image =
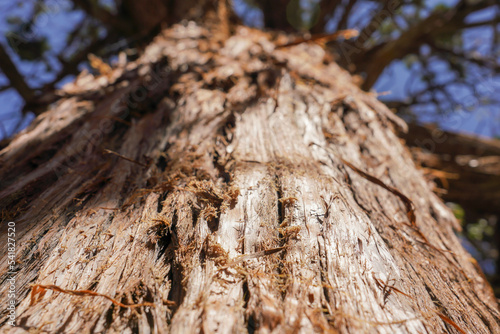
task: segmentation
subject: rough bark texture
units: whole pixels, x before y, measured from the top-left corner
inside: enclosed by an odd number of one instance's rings
[[[4,219],[17,221],[19,273],[18,278],[18,327],[11,328],[3,322],[2,332],[20,333],[34,329],[52,332],[230,333],[234,332],[449,333],[491,333],[500,331],[498,306],[485,279],[452,230],[458,227],[453,215],[434,194],[391,128],[406,126],[373,97],[360,91],[336,64],[324,64],[324,51],[319,47],[305,44],[278,50],[268,34],[242,27],[224,43],[210,38],[210,32],[191,23],[162,32],[135,63],[120,63],[113,72],[97,77],[85,73],[63,90],[64,97],[0,152],[0,203]],[[100,296],[76,296],[51,290],[30,306],[30,283],[54,285],[71,290],[89,290],[110,296],[125,304],[152,302],[154,307],[123,308]],[[349,163],[409,197],[415,205],[416,223],[407,217],[409,203],[350,167]],[[1,252],[0,272],[6,272],[6,257]],[[8,285],[2,273],[2,287]]]

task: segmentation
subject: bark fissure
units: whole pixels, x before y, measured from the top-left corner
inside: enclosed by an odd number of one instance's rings
[[[0,202],[18,223],[20,245],[35,237],[36,248],[17,253],[26,265],[20,268],[18,315],[24,330],[110,332],[139,331],[162,332],[368,332],[372,333],[457,331],[443,316],[462,328],[484,334],[500,330],[498,308],[489,288],[454,235],[455,219],[433,193],[390,128],[403,127],[375,98],[360,91],[336,64],[324,64],[324,50],[311,44],[277,49],[269,34],[241,27],[226,42],[214,41],[206,29],[189,22],[164,31],[135,62],[113,70],[120,83],[114,83],[113,76],[100,79],[83,74],[65,90],[79,91],[109,89],[108,94],[77,109],[75,97],[64,98],[0,153],[0,159],[12,161],[11,167],[2,166],[0,176],[13,175],[18,179],[0,191]],[[27,295],[30,283],[57,285],[66,290],[88,289],[128,304],[150,302],[156,306],[131,310],[97,298],[71,296],[51,291],[32,306]],[[14,171],[25,162],[20,152],[36,143],[34,133],[41,136],[50,119],[55,129],[74,128],[68,144],[58,142],[68,137],[53,129],[45,135],[52,141],[29,157],[44,162],[27,170],[23,178]],[[36,182],[54,168],[59,172],[52,185],[30,191],[31,206],[9,200],[29,182]],[[397,193],[406,195],[415,207],[416,221],[407,216],[409,203]],[[48,147],[69,147],[49,157]],[[47,259],[26,262],[36,254],[47,254]],[[373,175],[384,187],[362,176]],[[359,170],[355,173],[343,161],[348,161]],[[110,149],[117,154],[101,154],[101,149]],[[97,135],[88,135],[93,128],[101,129]],[[72,163],[59,168],[69,158]],[[0,266],[6,268],[4,257]]]

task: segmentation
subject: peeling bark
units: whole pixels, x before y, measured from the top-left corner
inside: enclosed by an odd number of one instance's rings
[[[336,64],[324,64],[324,49],[306,44],[277,50],[269,34],[241,27],[224,44],[210,38],[210,32],[191,23],[163,31],[136,62],[118,65],[112,73],[96,77],[83,73],[74,83],[65,87],[60,100],[0,152],[0,205],[5,219],[15,220],[18,236],[18,327],[11,328],[3,322],[2,332],[19,333],[37,329],[49,332],[175,332],[236,332],[447,333],[461,332],[488,333],[500,331],[499,308],[486,281],[452,231],[459,227],[452,214],[432,191],[392,129],[406,127],[373,96],[362,92]],[[88,290],[107,295],[124,304],[153,303],[155,307],[122,308],[101,297],[80,297],[48,290],[40,300],[30,306],[30,283],[58,286],[68,290]],[[416,210],[415,225],[407,216],[407,207],[401,198],[357,173],[342,161],[346,161],[410,198]],[[1,274],[2,296],[5,300],[6,275]],[[7,265],[3,247],[0,267],[4,273]]]

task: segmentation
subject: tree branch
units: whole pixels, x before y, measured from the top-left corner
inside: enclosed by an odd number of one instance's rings
[[[55,84],[61,80],[67,75],[76,73],[78,69],[78,65],[82,62],[86,60],[89,53],[96,53],[99,48],[104,47],[110,41],[110,37],[104,37],[106,38],[94,40],[86,47],[74,53],[69,60],[66,61],[59,56],[59,60],[62,64],[62,68],[53,82],[48,85],[53,88]]]
[[[289,22],[287,18],[287,7],[290,1],[291,0],[255,0],[255,3],[261,8],[264,18],[264,25],[269,28],[274,29],[278,29],[290,32],[291,31],[295,31],[295,29]]]
[[[11,85],[7,85],[0,87],[0,92],[6,91],[7,90],[13,87],[9,86]]]
[[[325,33],[325,27],[331,17],[334,13],[341,1],[337,0],[321,0],[319,4],[320,12],[319,14],[318,23],[311,29],[311,33],[315,34],[320,33]]]
[[[32,100],[35,96],[35,90],[31,89],[17,69],[15,65],[12,61],[10,57],[1,43],[0,44],[0,68],[5,75],[9,79],[11,87],[15,89],[24,100],[27,103]]]
[[[97,1],[77,0],[72,0],[75,6],[79,7],[84,11],[90,16],[93,17],[101,22],[106,26],[111,29],[119,31],[126,34],[129,34],[133,32],[133,25],[127,22],[112,14],[108,11],[100,6],[99,6]]]
[[[465,24],[460,28],[463,29],[471,28],[489,25],[495,25],[500,24],[500,17],[496,17],[495,19],[482,21],[478,22],[471,23],[467,24]]]
[[[463,26],[465,18],[472,13],[489,7],[495,4],[495,0],[485,0],[472,5],[466,5],[464,1],[459,2],[456,6],[448,10],[435,12],[423,20],[401,33],[398,39],[385,42],[357,54],[353,61],[357,66],[358,71],[366,72],[366,78],[362,86],[363,89],[368,90],[373,86],[386,67],[393,61],[413,52],[417,52],[421,45],[428,43],[443,33],[455,32]],[[362,46],[357,40],[356,45]],[[360,34],[360,39],[363,35],[364,34]]]
[[[448,201],[458,203],[463,207],[479,212],[496,214],[500,214],[500,168],[500,141],[440,130],[438,131],[430,125],[424,126],[409,123],[410,131],[402,136],[410,147],[416,147],[421,149],[414,152],[416,159],[426,167],[460,175],[455,179],[448,179],[449,187],[448,192],[443,197]],[[475,163],[472,166],[469,162]],[[428,152],[423,152],[422,148]]]
[[[350,12],[351,14],[352,9],[357,2],[357,0],[349,0],[344,9],[344,11],[340,20],[337,26],[337,30],[341,30],[347,28],[347,24],[349,16]]]
[[[462,59],[466,61],[483,67],[487,67],[500,72],[500,65],[493,59],[486,59],[481,57],[473,56],[466,55],[465,53],[456,51],[441,47],[437,45],[433,41],[429,41],[428,45],[437,52],[441,54],[449,55],[457,57]]]
[[[364,45],[366,42],[380,26],[385,19],[393,17],[397,9],[400,8],[403,3],[403,0],[394,0],[388,1],[383,2],[383,6],[381,10],[374,15],[369,23],[362,29],[358,38],[355,42],[356,45]]]

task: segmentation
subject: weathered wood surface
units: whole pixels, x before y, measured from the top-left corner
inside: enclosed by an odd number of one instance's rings
[[[2,332],[20,333],[36,329],[48,332],[231,333],[235,332],[448,333],[466,332],[489,333],[500,331],[498,305],[471,256],[462,248],[452,229],[460,228],[451,213],[433,193],[391,128],[405,126],[371,95],[362,93],[336,64],[325,64],[322,48],[305,44],[278,50],[268,34],[242,27],[224,43],[211,40],[209,31],[191,24],[164,31],[135,63],[120,63],[111,75],[96,77],[84,73],[62,93],[67,94],[0,152],[0,203],[4,219],[16,220],[18,231],[18,327],[11,328],[3,323]],[[79,297],[48,290],[43,298],[30,307],[30,283],[56,285],[69,290],[90,290],[110,296],[125,304],[151,302],[155,307],[122,308],[101,297]],[[413,227],[401,198],[353,171],[343,159],[413,199],[417,220]],[[6,272],[5,253],[1,253],[0,272]],[[2,273],[2,287],[7,286]]]

